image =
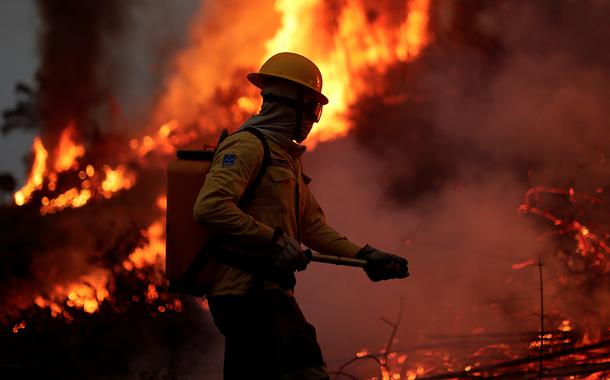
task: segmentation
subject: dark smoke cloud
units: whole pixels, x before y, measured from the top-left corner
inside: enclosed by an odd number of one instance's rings
[[[124,29],[124,9],[129,6],[129,2],[121,1],[91,2],[39,0],[38,4],[42,25],[40,44],[41,56],[41,66],[38,73],[44,134],[52,147],[57,134],[73,119],[84,132],[90,127],[90,114],[109,94],[108,82],[99,77],[99,66],[103,61],[103,36],[118,37]]]
[[[118,132],[125,128],[141,130],[156,94],[176,50],[182,47],[186,40],[190,17],[200,4],[197,0],[174,2],[146,2],[138,0],[116,0],[97,2],[39,0],[38,6],[42,24],[40,36],[41,63],[38,72],[39,92],[41,107],[43,136],[47,146],[54,146],[59,132],[71,121],[75,122],[82,138],[87,139],[97,130]]]
[[[350,110],[355,129],[350,139],[323,145],[308,156],[306,166],[315,178],[312,185],[331,220],[339,230],[360,243],[370,243],[410,258],[413,277],[397,283],[369,284],[361,272],[312,265],[311,270],[301,276],[299,296],[308,315],[316,324],[330,361],[339,361],[361,347],[382,347],[389,330],[377,317],[396,315],[400,296],[406,300],[405,317],[399,335],[401,348],[431,342],[429,335],[441,333],[471,333],[477,326],[489,331],[536,331],[538,320],[531,315],[538,311],[537,269],[512,270],[510,265],[543,256],[548,302],[558,314],[572,318],[581,327],[591,327],[607,321],[599,307],[608,299],[607,280],[584,281],[585,274],[566,273],[565,256],[574,254],[575,242],[569,235],[562,239],[539,239],[542,234],[554,230],[547,222],[516,213],[525,192],[532,185],[557,186],[591,194],[599,187],[609,190],[607,157],[610,152],[610,54],[606,46],[610,46],[610,3],[603,1],[433,1],[431,25],[432,41],[418,60],[393,66],[384,78],[369,78],[383,83],[386,92],[360,98]],[[567,216],[578,217],[604,231],[610,227],[603,211],[609,209],[606,196],[596,212],[582,214],[565,199],[554,206]],[[567,274],[572,286],[560,285],[559,277]]]

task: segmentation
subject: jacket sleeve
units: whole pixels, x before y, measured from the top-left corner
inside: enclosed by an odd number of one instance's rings
[[[319,204],[306,184],[303,191],[304,199],[304,209],[302,221],[302,233],[303,243],[310,248],[318,251],[323,254],[350,257],[354,257],[361,247],[355,244],[340,234],[327,224],[324,214]]]
[[[234,237],[244,243],[252,243],[265,244],[271,240],[274,232],[273,228],[256,220],[251,216],[243,212],[237,205],[243,194],[257,175],[261,167],[264,153],[262,144],[256,137],[248,133],[239,133],[228,137],[219,147],[213,160],[210,170],[198,195],[193,211],[195,220],[204,225],[213,232]]]

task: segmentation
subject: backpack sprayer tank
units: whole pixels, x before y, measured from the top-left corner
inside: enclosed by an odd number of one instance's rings
[[[201,225],[196,223],[193,216],[193,209],[197,196],[210,169],[214,151],[186,151],[182,150],[177,152],[177,159],[168,165],[166,241],[166,271],[170,290],[182,293],[205,293],[209,275],[204,269],[197,277],[196,283],[189,285],[200,289],[183,289],[184,285],[178,286],[178,282],[193,262],[209,238],[209,232]]]

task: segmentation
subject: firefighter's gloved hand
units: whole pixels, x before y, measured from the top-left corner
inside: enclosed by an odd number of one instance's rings
[[[383,280],[396,279],[405,278],[409,276],[408,267],[408,262],[405,258],[379,250],[367,244],[356,255],[356,257],[368,261],[364,268],[364,269],[368,277],[375,282]]]
[[[272,244],[274,247],[276,252],[275,263],[276,269],[280,270],[280,271],[292,273],[296,271],[302,271],[306,268],[309,261],[299,242],[295,239],[288,235],[278,228],[275,232],[272,240]]]

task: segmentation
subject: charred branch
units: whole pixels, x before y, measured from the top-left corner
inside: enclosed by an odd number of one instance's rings
[[[535,355],[485,366],[474,367],[467,371],[459,371],[428,376],[417,378],[424,380],[461,378],[459,379],[479,378],[484,376],[482,374],[488,377],[496,371],[522,366],[539,362],[541,358],[539,355]],[[603,340],[597,343],[580,347],[565,349],[543,355],[542,358],[545,361],[556,359],[579,353],[588,354],[600,349],[605,349],[603,356],[610,357],[610,340]],[[538,370],[531,373],[536,377],[538,374]],[[552,369],[544,370],[545,375]],[[523,375],[524,371],[519,372]]]

